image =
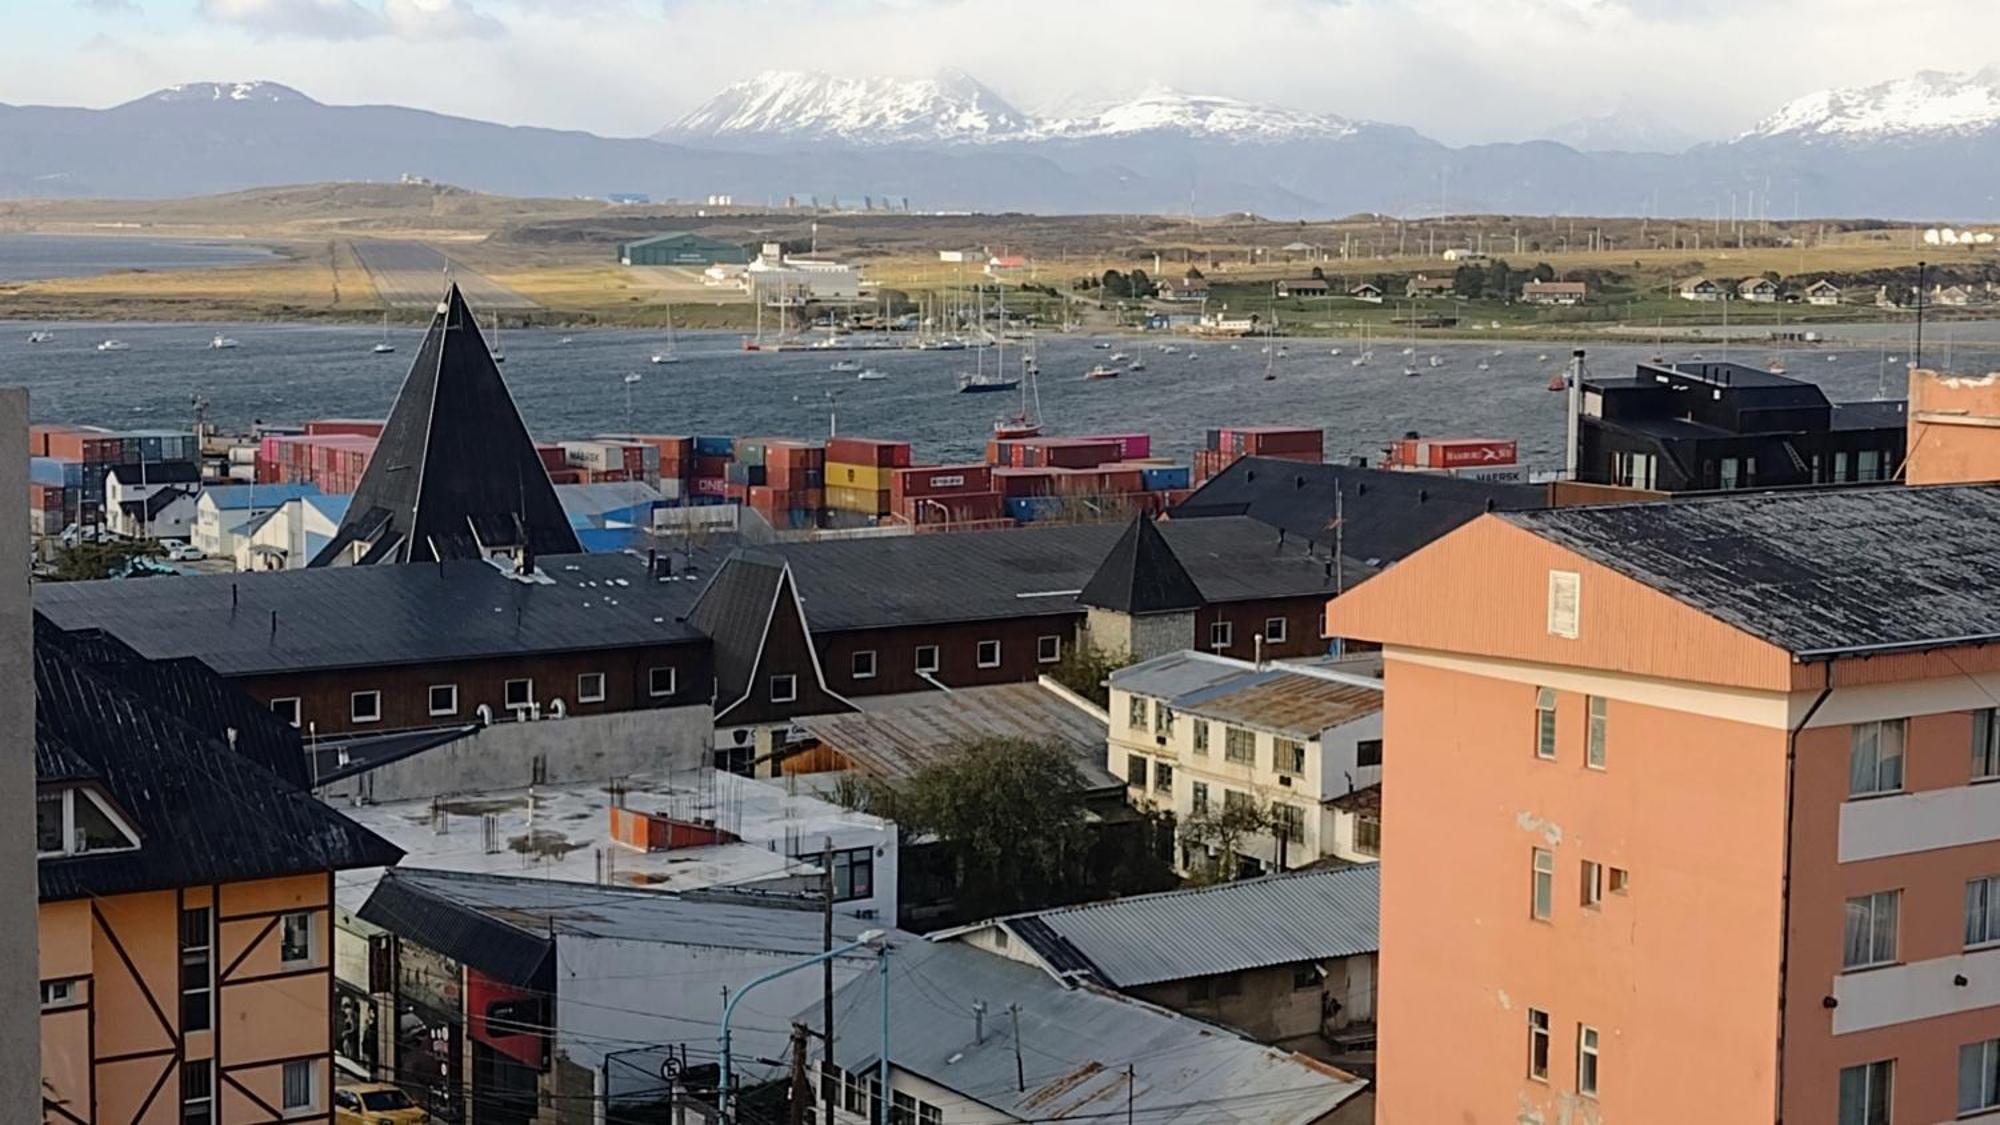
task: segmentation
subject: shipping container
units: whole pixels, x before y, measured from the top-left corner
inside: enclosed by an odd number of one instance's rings
[[[1148,466],[1140,469],[1145,489],[1151,493],[1173,489],[1185,489],[1191,486],[1192,470],[1187,466],[1154,467]]]
[[[690,484],[690,490],[693,495],[720,498],[725,497],[727,489],[727,483],[722,477],[698,476],[691,479]]]
[[[694,457],[691,476],[698,478],[723,478],[731,461],[728,456],[715,456],[702,454]]]
[[[906,442],[851,437],[829,439],[825,446],[825,458],[829,465],[835,462],[851,465],[884,468],[902,468],[911,465],[911,444]]]
[[[345,434],[379,438],[386,424],[384,420],[362,419],[319,419],[308,421],[305,425],[305,434],[317,436],[324,435]]]
[[[894,470],[890,490],[899,509],[904,499],[910,497],[993,492],[992,469],[984,464],[960,464]]]
[[[896,514],[913,525],[956,523],[1005,518],[1004,498],[997,492],[909,497],[897,506]]]
[[[873,515],[884,515],[893,510],[890,491],[886,490],[876,490],[829,485],[824,489],[825,505],[829,509]]]
[[[898,470],[893,468],[847,462],[829,461],[826,466],[824,479],[828,487],[837,487],[886,492],[892,487],[893,474]]]
[[[1030,439],[1019,444],[1025,459],[1016,463],[1021,467],[1091,468],[1120,459],[1120,447],[1117,442],[1068,438],[1052,439]]]
[[[1518,458],[1518,445],[1512,440],[1462,438],[1452,439],[1406,439],[1396,440],[1390,448],[1384,467],[1399,469],[1424,469],[1428,470],[1469,469],[1516,465]]]
[[[732,456],[734,451],[734,438],[727,436],[697,436],[692,439],[693,451],[697,457],[715,457],[728,458]]]
[[[1116,443],[1119,447],[1118,460],[1127,461],[1148,457],[1151,453],[1151,440],[1149,434],[1141,433],[1081,435],[1078,440],[1089,441],[1104,441]]]

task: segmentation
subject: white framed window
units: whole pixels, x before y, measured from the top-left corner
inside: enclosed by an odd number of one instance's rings
[[[281,1108],[287,1116],[308,1113],[316,1109],[318,1104],[318,1082],[319,1074],[317,1060],[291,1060],[284,1064],[282,1070],[282,1093]]]
[[[877,652],[873,650],[862,650],[851,654],[851,675],[853,679],[860,680],[876,678],[877,670]]]
[[[1898,930],[1901,890],[1893,890],[1853,897],[1846,901],[1842,966],[1849,970],[1893,963],[1897,958]]]
[[[1209,721],[1197,719],[1193,723],[1193,738],[1192,749],[1194,754],[1200,756],[1207,756],[1209,749]]]
[[[534,702],[534,690],[532,678],[517,678],[504,681],[503,695],[504,705],[508,710],[523,710],[531,708]]]
[[[1586,767],[1601,770],[1606,768],[1606,746],[1608,730],[1607,699],[1599,696],[1588,696],[1587,704]]]
[[[655,698],[670,696],[675,693],[677,685],[676,669],[671,666],[652,666],[648,673],[648,695]]]
[[[1267,644],[1279,644],[1286,643],[1288,624],[1286,617],[1272,617],[1266,619],[1263,629],[1263,637]]]
[[[1957,1109],[1961,1116],[2000,1107],[2000,1039],[1989,1039],[1981,1042],[1962,1045],[1959,1052]]]
[[[1142,790],[1146,788],[1148,780],[1150,760],[1142,755],[1134,754],[1128,754],[1128,766],[1127,781],[1129,787]]]
[[[1306,746],[1301,742],[1290,738],[1276,737],[1273,742],[1274,748],[1274,767],[1278,772],[1298,776],[1302,776],[1305,771],[1306,759]]]
[[[938,645],[918,645],[915,650],[915,671],[921,674],[935,674],[941,669],[941,652]]]
[[[2000,875],[1971,879],[1966,885],[1964,943],[1969,948],[2000,942]]]
[[[1174,773],[1172,765],[1163,761],[1154,764],[1154,788],[1157,793],[1165,794],[1171,796],[1173,789],[1173,779]]]
[[[63,788],[39,791],[36,798],[37,857],[90,854],[135,849],[139,844],[136,831],[95,791],[78,785]]]
[[[1587,1096],[1596,1096],[1599,1088],[1599,1034],[1596,1028],[1580,1024],[1578,1030],[1578,1050],[1577,1093]]]
[[[983,640],[978,643],[976,655],[978,667],[983,669],[1000,667],[1001,661],[1001,642],[997,640]]]
[[[1594,861],[1584,860],[1581,865],[1581,904],[1588,908],[1596,908],[1601,906],[1604,892],[1604,868]]]
[[[1171,737],[1174,725],[1175,713],[1163,700],[1156,703],[1153,709],[1153,731],[1156,736],[1164,738]]]
[[[280,963],[287,968],[317,963],[318,939],[312,912],[301,911],[284,914],[279,921]]]
[[[354,723],[373,723],[381,720],[381,694],[379,690],[352,692],[350,699],[350,720]]]
[[[1037,662],[1042,664],[1059,663],[1062,657],[1062,644],[1060,635],[1044,635],[1037,638]]]
[[[1212,622],[1210,626],[1209,644],[1212,649],[1226,649],[1233,646],[1233,623],[1225,620]]]
[[[1195,781],[1191,783],[1190,808],[1192,813],[1198,815],[1207,813],[1209,806],[1209,792],[1208,785],[1201,781]]]
[[[1531,1079],[1546,1082],[1548,1078],[1551,1049],[1551,1021],[1547,1012],[1531,1008],[1527,1012],[1528,1036],[1528,1074]]]
[[[1839,1073],[1838,1125],[1892,1125],[1891,1109],[1894,1080],[1894,1060],[1883,1060],[1843,1068]]]
[[[300,726],[302,710],[300,697],[284,697],[272,699],[269,704],[269,709],[281,720],[296,728]]]
[[[1138,731],[1144,731],[1148,724],[1148,698],[1136,694],[1128,695],[1128,727]]]
[[[1271,808],[1272,820],[1272,831],[1275,838],[1292,843],[1302,842],[1304,833],[1304,809],[1298,806],[1275,801]]]
[[[1971,750],[1971,778],[1975,781],[1989,780],[2000,778],[2000,723],[1995,722],[1996,712],[1993,707],[1973,712],[1973,734]]]
[[[1858,723],[1852,727],[1850,759],[1850,796],[1897,792],[1903,788],[1903,755],[1906,733],[1906,719],[1891,719]]]
[[[1252,730],[1233,727],[1225,727],[1225,736],[1224,759],[1229,762],[1254,766],[1256,758],[1256,736]]]
[[[44,1010],[56,1010],[71,1006],[79,1002],[76,980],[54,980],[40,982],[40,1007]]]
[[[181,1125],[214,1125],[215,1120],[213,1060],[184,1060],[180,1068],[181,1106]]]
[[[794,702],[797,698],[797,677],[793,674],[781,674],[770,677],[770,701],[774,703]]]
[[[606,695],[606,674],[599,672],[580,673],[577,679],[577,702],[582,703],[592,703],[605,701]]]
[[[1557,698],[1554,690],[1546,687],[1537,689],[1536,700],[1536,755],[1545,760],[1555,760],[1557,753]]]
[[[459,708],[457,684],[436,684],[429,686],[427,694],[428,715],[433,717],[455,715]]]
[[[1532,872],[1531,913],[1536,920],[1551,920],[1553,911],[1554,891],[1554,857],[1550,850],[1535,848],[1532,854]]]

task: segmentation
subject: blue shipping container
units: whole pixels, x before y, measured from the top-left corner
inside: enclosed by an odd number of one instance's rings
[[[1191,488],[1191,469],[1187,466],[1143,467],[1142,474],[1145,491],[1161,491]]]
[[[696,436],[693,440],[693,449],[697,456],[732,456],[734,451],[734,438],[729,436]]]
[[[1006,502],[1006,507],[1011,518],[1023,523],[1029,523],[1048,516],[1059,511],[1063,498],[1050,496],[1010,497]]]

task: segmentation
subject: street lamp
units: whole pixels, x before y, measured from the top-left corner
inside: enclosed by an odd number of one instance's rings
[[[870,929],[859,934],[856,940],[754,978],[733,994],[725,1005],[721,1023],[719,1081],[717,1107],[724,1121],[730,1120],[732,1044],[731,1024],[736,1006],[750,991],[765,983],[820,964],[864,947],[871,948],[877,953],[881,979],[881,1045],[878,1064],[879,1099],[882,1125],[887,1125],[890,1101],[889,1086],[888,960],[889,948],[884,930]]]

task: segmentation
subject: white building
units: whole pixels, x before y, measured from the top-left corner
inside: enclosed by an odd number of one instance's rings
[[[1269,826],[1236,842],[1240,875],[1302,867],[1326,857],[1371,862],[1380,850],[1379,788],[1382,768],[1382,683],[1374,678],[1301,665],[1258,665],[1192,651],[1167,654],[1115,672],[1110,679],[1111,721],[1107,767],[1126,781],[1129,798],[1173,814],[1181,827],[1238,806],[1264,814]],[[1213,843],[1183,847],[1177,863],[1184,872],[1219,858]]]
[[[238,571],[293,569],[304,568],[334,536],[347,510],[351,495],[309,494],[288,499],[276,508],[245,523],[235,538],[235,562]]]
[[[1742,300],[1758,303],[1771,303],[1777,300],[1779,290],[1776,284],[1767,278],[1753,277],[1742,280],[1737,286],[1737,295]]]
[[[113,534],[135,539],[189,539],[197,516],[197,500],[202,488],[196,465],[182,462],[160,463],[116,466],[105,477],[105,524]]]
[[[1809,304],[1819,306],[1835,306],[1841,303],[1842,293],[1840,287],[1828,281],[1822,279],[1814,282],[1804,290],[1806,300]]]
[[[212,487],[203,491],[198,501],[191,542],[212,558],[235,558],[239,539],[249,524],[277,509],[287,501],[304,496],[321,494],[317,484],[253,484]]]
[[[1705,277],[1694,277],[1685,279],[1679,283],[1677,293],[1680,299],[1701,302],[1713,302],[1723,299],[1724,290],[1713,281]]]
[[[766,243],[757,257],[744,267],[743,284],[755,300],[774,305],[792,305],[815,301],[860,300],[864,283],[859,268],[828,259],[801,257],[784,254],[780,243]]]

